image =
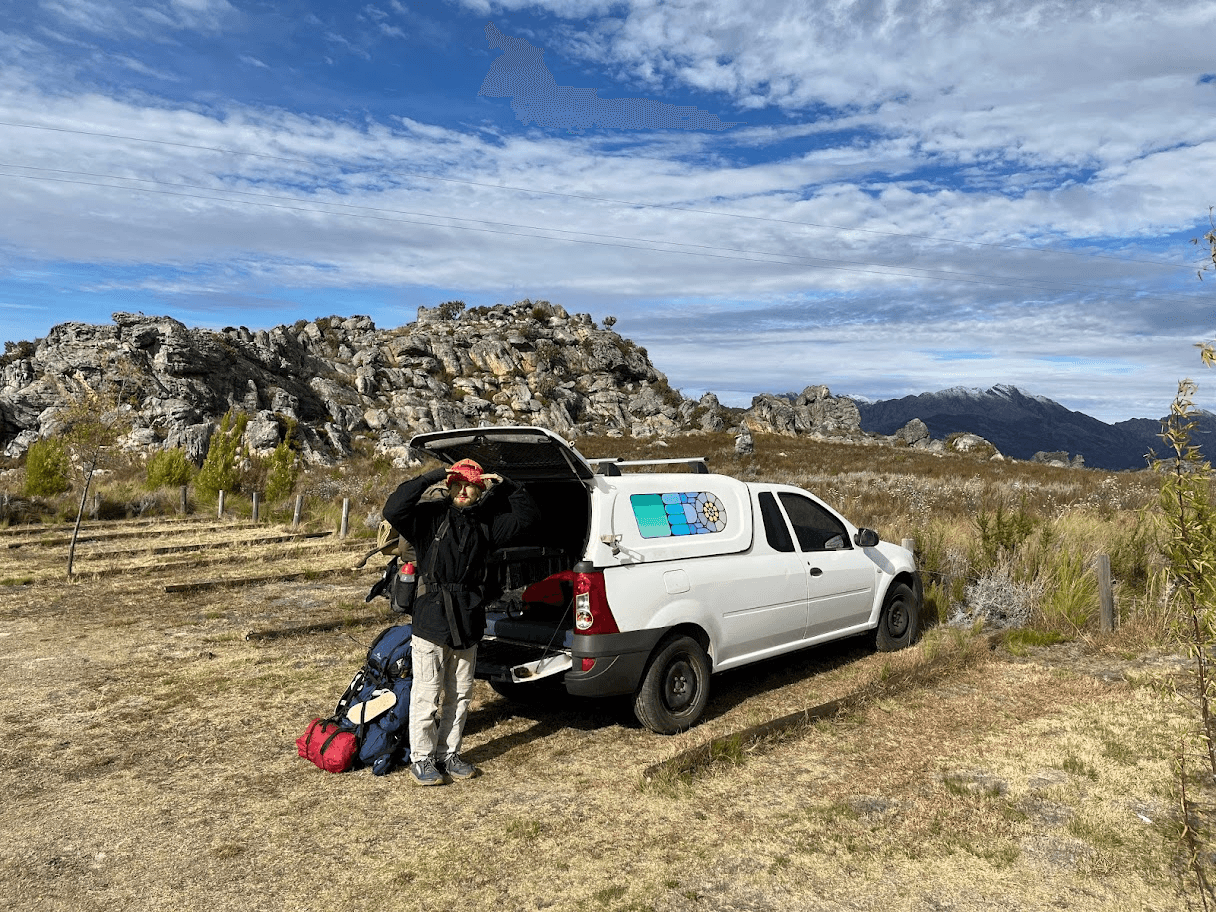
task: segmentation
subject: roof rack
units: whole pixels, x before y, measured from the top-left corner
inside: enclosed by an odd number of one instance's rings
[[[585,459],[597,474],[608,476],[621,476],[621,468],[630,468],[642,466],[685,465],[689,472],[695,474],[709,474],[707,463],[707,457],[691,457],[641,460],[622,460],[618,457]]]

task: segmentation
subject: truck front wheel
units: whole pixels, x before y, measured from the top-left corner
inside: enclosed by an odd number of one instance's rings
[[[687,636],[678,636],[662,642],[650,660],[634,700],[634,714],[642,725],[659,734],[675,734],[686,730],[699,720],[707,704],[709,691],[710,665],[706,652],[697,641]]]
[[[876,634],[876,648],[881,651],[895,651],[906,647],[915,641],[920,631],[920,610],[915,594],[907,584],[900,583],[892,586],[885,599]]]

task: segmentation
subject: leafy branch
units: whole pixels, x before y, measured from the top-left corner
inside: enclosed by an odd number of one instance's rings
[[[1216,272],[1216,221],[1213,216],[1213,207],[1209,207],[1209,224],[1212,230],[1203,236],[1202,241],[1208,245],[1210,249],[1211,266],[1206,264],[1197,270],[1198,277],[1202,281],[1204,277],[1203,273],[1211,270]],[[1211,343],[1200,344],[1200,348],[1211,350]],[[1191,243],[1197,246],[1201,243],[1200,238],[1192,238]],[[1210,365],[1211,361],[1206,354],[1204,358],[1205,363]]]
[[[1194,663],[1202,739],[1205,745],[1212,774],[1216,777],[1216,720],[1213,716],[1213,683],[1209,647],[1213,637],[1216,600],[1216,513],[1211,502],[1212,467],[1203,457],[1199,447],[1190,441],[1198,413],[1192,400],[1198,385],[1186,378],[1181,382],[1160,436],[1172,453],[1168,458],[1154,460],[1154,466],[1163,471],[1159,503],[1167,533],[1163,546],[1169,571],[1175,582],[1175,596],[1183,610],[1184,638]]]

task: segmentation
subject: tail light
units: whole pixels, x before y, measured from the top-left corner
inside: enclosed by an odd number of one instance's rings
[[[575,573],[573,579],[574,603],[574,626],[577,633],[585,635],[618,633],[619,629],[607,601],[602,571],[590,573]]]

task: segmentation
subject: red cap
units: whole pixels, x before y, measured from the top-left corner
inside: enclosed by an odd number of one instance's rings
[[[482,467],[472,459],[464,459],[457,462],[447,469],[446,483],[450,485],[454,479],[458,478],[465,482],[473,484],[482,490],[486,490],[486,484],[482,477],[483,473]]]

